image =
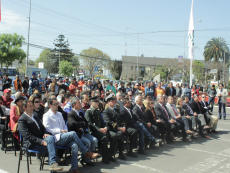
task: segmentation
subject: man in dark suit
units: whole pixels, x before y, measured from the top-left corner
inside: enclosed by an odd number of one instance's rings
[[[170,82],[169,87],[168,86],[165,90],[165,94],[166,96],[170,96],[174,97],[176,94],[176,90],[173,86],[172,82]]]
[[[142,153],[146,155],[147,154],[144,150],[144,133],[141,126],[140,127],[139,123],[135,123],[135,121],[133,119],[134,116],[131,109],[131,101],[127,98],[126,97],[123,101],[124,106],[121,110],[120,113],[122,118],[126,125],[127,130],[128,129],[130,128],[132,129],[136,129],[138,131],[139,137],[139,153]],[[137,157],[136,156],[134,153],[128,152],[128,155],[133,157]]]
[[[164,103],[165,103],[164,99],[162,95],[158,95],[157,98],[158,103],[155,106],[155,112],[157,117],[162,120],[166,122],[167,122],[167,123],[170,128],[171,132],[173,132],[173,134],[177,134],[179,130],[179,129],[183,129],[181,130],[184,131],[184,127],[183,122],[181,123],[177,122],[172,116],[169,112]],[[189,141],[186,137],[184,133],[183,134],[183,141],[187,142],[188,141]],[[168,135],[167,142],[169,142],[170,144],[172,138],[175,138],[171,136],[171,140]]]
[[[107,128],[101,115],[101,113],[99,109],[98,108],[98,100],[96,95],[95,97],[91,98],[91,105],[90,109],[86,110],[85,115],[86,120],[88,121],[89,131],[92,135],[99,139],[100,139],[101,144],[102,158],[102,162],[108,165],[109,161],[115,162],[114,156],[116,151],[117,138],[117,134],[111,131],[107,130]],[[110,142],[110,151],[108,148],[108,138]]]
[[[21,133],[23,138],[23,147],[26,149],[36,150],[40,152],[48,152],[49,154],[49,166],[50,164],[49,170],[54,171],[59,171],[63,170],[63,168],[58,166],[58,164],[56,160],[56,149],[55,140],[54,136],[48,134],[45,128],[42,123],[38,118],[33,116],[33,106],[32,101],[26,99],[23,103],[23,108],[25,112],[22,114],[18,121],[18,129]]]
[[[202,118],[201,116],[200,120],[196,111],[195,113],[193,109],[192,108],[192,107],[189,102],[189,98],[186,94],[184,97],[183,95],[183,102],[184,100],[183,108],[186,110],[187,114],[188,115],[189,115],[192,121],[192,127],[195,131],[196,129],[194,128],[196,128],[198,124],[199,128],[199,133],[201,136],[206,138],[206,136],[208,139],[208,136],[207,136],[203,133],[203,130],[205,123],[206,122],[201,122],[201,120],[203,121],[204,119],[205,118],[201,119]],[[193,118],[194,117],[196,118]]]
[[[124,148],[123,143],[124,139],[124,135],[125,135],[129,136],[131,140],[130,145],[130,151],[132,154],[132,149],[136,147],[135,142],[137,138],[137,132],[135,129],[131,128],[127,128],[126,125],[121,117],[120,113],[119,112],[115,107],[116,103],[116,100],[115,95],[111,94],[105,98],[108,104],[108,106],[103,112],[103,117],[106,124],[109,130],[117,134],[118,138],[118,142],[119,156],[120,159],[124,160],[126,159],[123,153]]]
[[[134,107],[132,111],[134,116],[133,119],[136,122],[134,123],[139,123],[142,127],[143,130],[145,134],[148,138],[150,142],[150,146],[154,145],[156,143],[162,142],[162,139],[159,139],[155,137],[150,133],[153,132],[151,128],[152,125],[147,118],[145,114],[145,110],[143,106],[143,102],[142,97],[138,95],[138,96],[135,97],[135,99],[136,105]]]
[[[74,98],[71,99],[71,104],[72,110],[69,112],[68,117],[68,123],[69,131],[75,131],[82,142],[88,149],[88,150],[92,152],[96,150],[95,149],[97,145],[97,138],[88,133],[88,123],[84,116],[85,115],[81,112],[80,111],[82,107],[80,102],[79,99],[78,99],[74,97]],[[89,160],[91,159],[87,158],[86,158],[82,155],[83,160],[82,161],[81,163],[85,162],[86,164],[90,166],[94,166],[94,163]]]

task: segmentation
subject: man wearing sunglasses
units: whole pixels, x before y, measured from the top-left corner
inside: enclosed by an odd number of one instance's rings
[[[71,162],[72,167],[71,168],[71,173],[80,173],[77,169],[78,165],[78,149],[82,152],[84,157],[93,159],[99,156],[98,155],[98,154],[90,152],[84,145],[81,141],[76,133],[77,132],[71,131],[73,132],[68,132],[68,129],[62,116],[60,112],[56,111],[58,110],[58,104],[59,104],[56,98],[51,98],[49,99],[48,100],[48,104],[50,108],[48,112],[43,115],[43,123],[45,127],[47,132],[51,133],[54,137],[56,145],[61,147],[65,146],[66,147],[71,148],[72,155]]]

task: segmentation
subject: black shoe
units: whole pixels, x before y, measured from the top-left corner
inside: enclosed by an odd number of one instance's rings
[[[138,151],[138,154],[147,155],[149,154],[143,150],[142,151]]]
[[[183,138],[183,141],[186,142],[191,142],[192,140],[191,139]]]
[[[131,151],[130,150],[127,154],[128,156],[136,158],[139,156]]]
[[[105,164],[109,164],[109,160],[107,159],[101,161]]]
[[[91,166],[95,166],[95,163],[93,162],[86,162],[86,165]]]
[[[213,133],[218,133],[216,130],[212,130]]]
[[[118,158],[122,160],[126,160],[126,158],[124,154],[122,153],[120,153]]]
[[[108,159],[112,162],[117,162],[117,160],[115,158],[111,157]]]

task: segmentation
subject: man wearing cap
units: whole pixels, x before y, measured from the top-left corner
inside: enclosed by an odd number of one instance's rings
[[[116,89],[113,85],[113,80],[110,80],[110,82],[108,86],[106,87],[106,91],[111,91],[115,93],[116,95]]]
[[[42,94],[42,88],[44,84],[44,80],[41,78],[41,74],[38,74],[39,87],[38,88],[39,93]]]
[[[111,161],[115,162],[116,161],[113,157],[115,154],[116,150],[117,138],[117,134],[111,131],[107,130],[107,128],[101,115],[101,113],[98,108],[98,102],[97,96],[90,98],[91,105],[90,109],[86,110],[85,115],[86,120],[88,121],[89,131],[90,133],[101,141],[102,161],[103,163],[108,164],[110,160]],[[108,138],[110,142],[110,149],[108,149]]]
[[[29,76],[25,75],[25,79],[22,83],[22,86],[25,92],[27,93],[29,86],[29,82],[28,77]]]
[[[5,106],[5,107],[10,109],[10,105],[13,100],[11,97],[11,90],[9,89],[5,89],[4,91],[3,102],[3,106]]]
[[[103,115],[104,120],[109,130],[118,136],[118,143],[119,155],[119,159],[125,160],[126,158],[123,153],[124,146],[123,145],[124,139],[124,135],[126,135],[130,137],[130,147],[132,150],[135,146],[135,142],[137,139],[137,131],[134,129],[130,129],[128,130],[124,121],[123,121],[119,112],[115,107],[116,101],[115,95],[111,94],[105,98],[108,103],[108,107],[104,110]]]
[[[88,129],[88,123],[84,116],[84,113],[80,111],[82,107],[80,102],[79,99],[75,98],[72,98],[70,102],[73,109],[69,112],[68,117],[68,123],[69,131],[75,131],[82,142],[88,149],[88,150],[92,152],[96,150],[95,149],[97,145],[98,142],[96,137],[95,137],[90,134],[89,133],[87,129]],[[83,162],[90,166],[94,166],[94,163],[89,160],[91,159],[85,158],[83,155]],[[82,161],[81,163],[83,164]]]
[[[29,95],[32,95],[34,89],[38,89],[39,87],[39,81],[36,76],[37,75],[34,71],[32,74],[32,77],[29,81],[29,86],[30,84],[29,91]]]
[[[12,81],[9,77],[8,79],[8,74],[6,74],[4,75],[3,84],[4,84],[3,87],[3,92],[4,90],[9,88],[10,89]]]
[[[19,79],[19,75],[16,75],[16,77],[13,83],[13,86],[15,90],[16,91],[20,90],[21,91],[22,90],[22,86],[21,79]]]
[[[49,85],[49,89],[50,91],[55,93],[56,95],[57,96],[59,92],[59,86],[57,84],[57,79],[55,78],[54,77],[53,81],[54,82]]]
[[[84,82],[83,77],[80,77],[80,81],[78,83],[78,88],[80,89],[80,93],[81,92],[85,83],[85,80]]]
[[[121,87],[117,90],[120,91],[124,94],[126,93],[126,88],[124,86],[124,82],[121,82]]]
[[[50,76],[48,76],[47,79],[44,84],[46,90],[48,90],[49,86],[52,82],[50,78]]]

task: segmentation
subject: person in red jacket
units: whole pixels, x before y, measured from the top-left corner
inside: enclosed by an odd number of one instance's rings
[[[3,102],[3,106],[7,107],[5,108],[10,108],[10,105],[13,100],[11,97],[11,89],[5,89],[4,91]]]
[[[71,83],[69,86],[69,90],[71,95],[74,95],[75,94],[75,90],[78,89],[78,83],[73,79],[72,78]]]

